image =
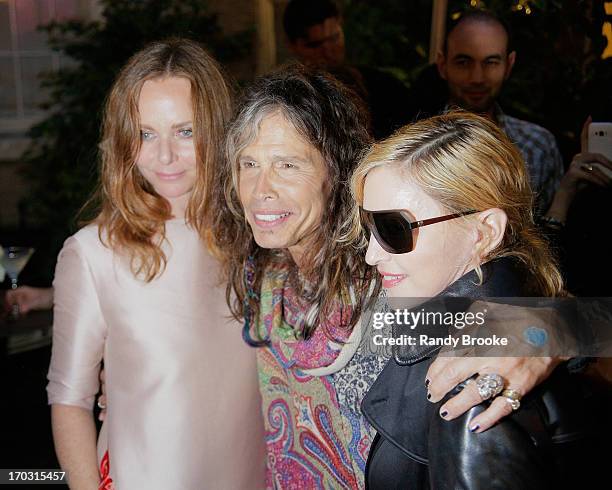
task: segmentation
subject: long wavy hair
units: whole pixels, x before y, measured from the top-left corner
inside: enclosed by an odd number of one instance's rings
[[[404,127],[387,139],[372,146],[359,165],[351,179],[351,187],[357,206],[363,204],[364,181],[372,169],[387,165],[395,165],[419,185],[422,190],[445,207],[451,213],[472,209],[481,210],[496,208],[502,209],[507,214],[507,226],[501,243],[493,250],[481,256],[481,263],[500,257],[513,257],[521,262],[527,271],[527,289],[531,295],[548,296],[564,295],[563,280],[549,247],[535,225],[532,211],[533,196],[523,158],[517,149],[497,126],[488,119],[462,111],[454,111],[447,114],[426,119]],[[358,206],[347,223],[348,240],[354,239],[362,234],[358,218]],[[476,271],[482,282],[482,271],[479,266]]]
[[[221,149],[224,127],[231,114],[230,90],[216,61],[197,43],[186,39],[174,38],[151,44],[132,56],[119,73],[105,102],[100,149],[101,166],[98,190],[89,204],[98,208],[97,216],[93,221],[99,225],[100,240],[107,246],[128,256],[133,274],[148,282],[163,272],[167,259],[161,247],[165,234],[165,221],[171,218],[171,207],[140,174],[135,162],[141,145],[138,105],[139,94],[145,81],[168,77],[182,77],[190,80],[193,115],[193,133],[197,160],[196,179],[186,210],[186,221],[207,243],[212,244],[210,237],[211,189],[221,161]]]
[[[215,198],[216,219],[214,230],[217,248],[224,253],[224,263],[228,279],[227,300],[235,319],[245,319],[246,330],[259,317],[259,293],[264,272],[270,267],[287,267],[291,271],[289,275],[299,296],[309,308],[305,325],[299,334],[306,338],[341,304],[347,304],[346,298],[357,298],[365,287],[370,285],[371,273],[361,254],[356,253],[355,245],[339,241],[340,225],[350,212],[352,204],[347,182],[362,153],[371,140],[367,128],[367,114],[357,97],[338,81],[325,72],[294,63],[257,80],[244,93],[226,135],[225,151],[227,164],[220,176],[222,181]],[[307,142],[320,152],[327,166],[328,178],[328,195],[327,206],[320,219],[320,225],[313,234],[312,244],[301,259],[299,271],[287,250],[263,249],[256,244],[250,227],[247,223],[238,193],[239,163],[240,154],[257,136],[260,124],[265,117],[279,112]],[[343,327],[352,328],[363,309],[356,301],[351,304],[352,311]],[[248,342],[248,332],[244,332]]]

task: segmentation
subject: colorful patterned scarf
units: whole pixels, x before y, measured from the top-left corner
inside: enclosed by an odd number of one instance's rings
[[[347,416],[347,411],[340,405],[334,375],[311,376],[303,370],[331,365],[336,360],[343,346],[328,337],[344,342],[348,339],[350,332],[337,326],[352,312],[350,305],[340,305],[324,325],[319,325],[308,340],[300,339],[299,332],[307,314],[307,310],[290,285],[288,269],[276,267],[266,271],[262,282],[258,328],[260,337],[269,339],[269,346],[257,348],[258,368],[268,451],[268,488],[284,489],[363,488],[363,458],[353,456],[353,451],[367,452],[371,438],[364,425]]]

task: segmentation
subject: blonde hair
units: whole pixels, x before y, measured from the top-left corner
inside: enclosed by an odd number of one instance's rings
[[[498,246],[481,258],[483,262],[503,257],[513,257],[523,263],[529,274],[528,291],[532,295],[554,296],[563,295],[563,280],[548,246],[536,228],[532,212],[533,198],[524,162],[518,150],[495,124],[486,118],[465,112],[456,111],[407,125],[387,139],[372,146],[352,176],[351,189],[357,204],[362,205],[365,178],[372,169],[385,165],[396,165],[420,186],[422,190],[453,213],[472,209],[483,210],[494,208],[502,209],[507,214],[507,224],[504,237]],[[358,212],[355,208],[348,234],[355,238],[360,234]],[[476,271],[482,281],[482,271],[478,266]]]
[[[221,161],[220,150],[224,127],[231,113],[230,92],[218,65],[198,43],[185,39],[176,38],[153,43],[134,55],[121,70],[114,83],[106,100],[102,122],[101,164],[99,188],[93,199],[99,210],[94,222],[98,223],[100,240],[114,250],[128,254],[133,274],[149,282],[164,271],[167,259],[161,247],[165,234],[165,221],[171,218],[170,204],[155,192],[151,185],[142,177],[135,163],[141,144],[139,123],[138,100],[144,82],[152,79],[170,77],[184,77],[190,81],[193,113],[193,134],[197,161],[196,180],[189,199],[185,215],[187,223],[209,244],[211,190]]]

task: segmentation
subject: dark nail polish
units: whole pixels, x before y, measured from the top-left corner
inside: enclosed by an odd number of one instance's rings
[[[470,430],[472,432],[473,432],[477,431],[480,427],[481,426],[477,424],[477,425],[471,427]]]
[[[428,387],[430,383],[430,381],[427,377],[425,380],[425,386]]]
[[[431,393],[428,393],[427,395],[427,399],[430,400],[431,398]]]
[[[440,413],[441,417],[443,418],[447,416],[448,414],[448,413],[445,409],[444,411]]]

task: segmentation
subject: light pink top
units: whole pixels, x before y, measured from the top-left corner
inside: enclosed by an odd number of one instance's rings
[[[247,347],[241,339],[239,323],[229,321],[223,287],[218,286],[219,266],[206,250],[196,233],[181,220],[170,220],[166,226],[167,243],[162,246],[168,258],[167,268],[160,277],[148,283],[135,279],[126,260],[100,244],[97,226],[87,226],[66,241],[58,259],[54,284],[55,298],[52,357],[47,390],[50,404],[72,405],[92,410],[99,383],[100,360],[105,359],[108,409],[98,443],[99,458],[109,448],[110,473],[117,490],[153,489],[230,489],[261,488],[264,481],[265,453],[254,350]]]

